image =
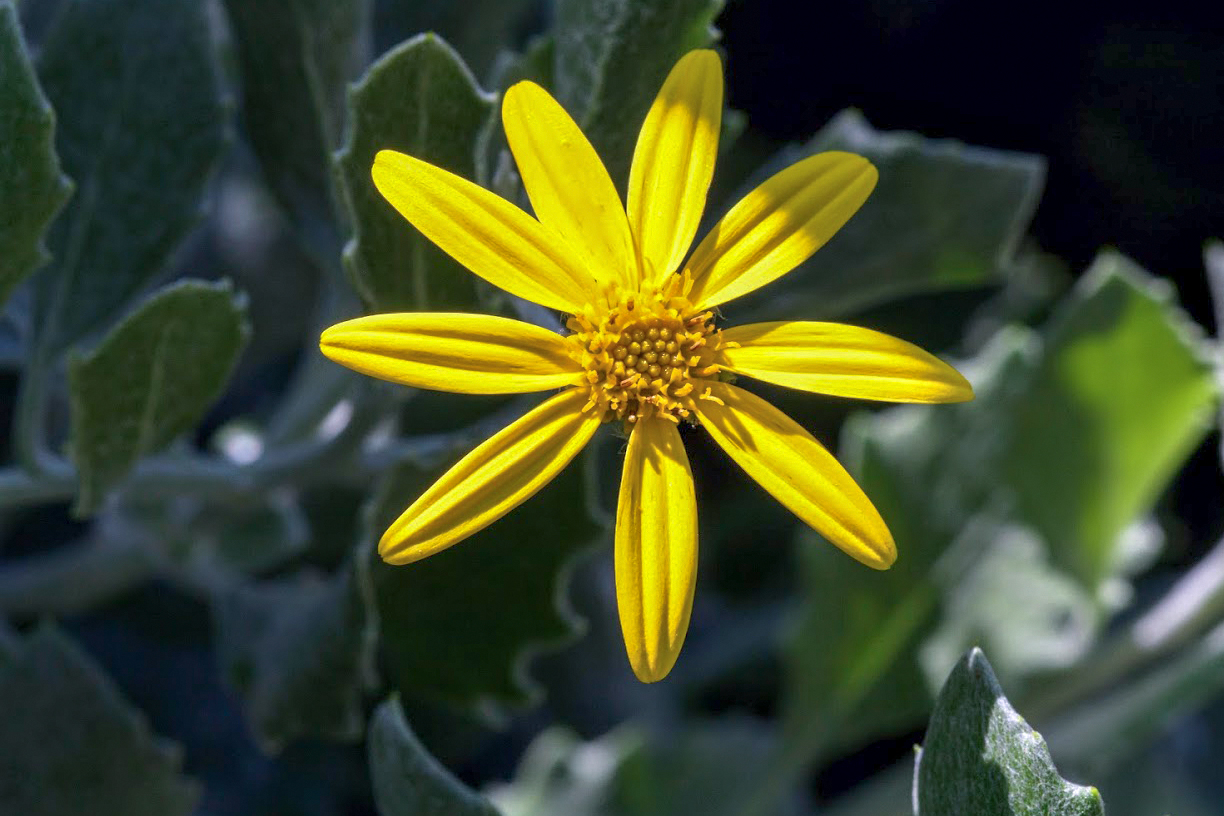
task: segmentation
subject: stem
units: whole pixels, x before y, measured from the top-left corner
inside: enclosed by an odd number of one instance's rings
[[[89,539],[41,556],[34,556],[9,562],[0,571],[0,611],[9,616],[30,617],[47,614],[70,615],[89,609],[147,580],[157,571],[157,560],[138,545],[117,546],[114,542],[102,543]]]
[[[1224,616],[1224,540],[1222,540],[1171,587],[1163,597],[1122,632],[1097,649],[1095,654],[1079,662],[1075,671],[1053,677],[1039,689],[1027,703],[1035,719],[1052,716],[1118,683],[1119,679],[1151,665],[1192,640]]]

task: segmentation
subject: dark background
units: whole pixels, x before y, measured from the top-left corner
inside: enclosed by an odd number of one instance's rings
[[[747,112],[751,128],[777,140],[809,138],[836,110],[857,106],[876,128],[912,130],[984,146],[1040,153],[1049,159],[1048,185],[1031,230],[1040,244],[1081,271],[1101,246],[1114,245],[1154,273],[1175,280],[1187,309],[1206,327],[1213,327],[1200,258],[1204,240],[1224,235],[1224,16],[1218,3],[1156,2],[1043,2],[1003,4],[966,0],[815,2],[777,0],[731,1],[720,19],[726,53],[730,105]]]

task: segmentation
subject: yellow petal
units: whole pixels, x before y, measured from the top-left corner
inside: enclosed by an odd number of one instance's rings
[[[683,443],[674,423],[656,418],[642,421],[632,431],[623,470],[618,503],[615,540],[615,572],[618,609],[627,652],[633,671],[642,682],[655,682],[664,678],[674,665],[686,635],[691,611],[697,568],[697,520],[693,481]]]
[[[831,454],[803,428],[763,399],[727,383],[715,382],[710,385],[710,395],[722,401],[722,405],[710,399],[696,400],[696,415],[715,441],[757,482],[808,525],[857,560],[875,569],[887,569],[896,559],[896,549],[890,532],[867,497]]]
[[[506,91],[502,107],[502,117],[507,139],[537,218],[568,244],[573,255],[582,258],[597,281],[636,284],[636,256],[624,208],[617,190],[594,149],[570,116],[544,88],[524,80]]]
[[[435,313],[373,314],[333,325],[323,332],[320,342],[321,351],[332,360],[367,375],[418,388],[470,394],[502,394],[551,390],[582,381],[582,367],[568,355],[566,342],[558,335],[544,328],[506,318],[483,315]]]
[[[917,403],[938,403],[966,401],[973,398],[972,388],[965,378],[949,365],[914,345],[889,335],[863,328],[837,323],[790,321],[753,324],[728,329],[721,334],[725,345],[715,359],[721,366],[744,375],[791,388],[843,397]]]
[[[832,151],[811,156],[777,173],[743,198],[706,236],[686,265],[695,283],[689,298],[701,308],[717,305],[759,288],[793,269],[813,254],[859,209],[874,187],[879,174],[867,160],[854,154]]]
[[[636,236],[648,276],[656,283],[677,269],[689,250],[702,216],[715,165],[723,104],[723,78],[719,56],[712,50],[691,51],[674,66],[651,108],[639,134],[630,173],[627,208],[631,227]]]
[[[585,445],[602,422],[596,411],[581,412],[588,399],[583,390],[571,389],[554,396],[470,452],[419,497],[385,532],[379,544],[379,554],[392,564],[408,564],[441,551],[491,524],[532,496],[562,470]]]
[[[413,157],[385,149],[376,155],[372,171],[373,182],[381,194],[416,228],[466,268],[501,289],[528,300],[565,312],[578,313],[597,288],[593,277],[546,228],[517,207],[474,183]]]

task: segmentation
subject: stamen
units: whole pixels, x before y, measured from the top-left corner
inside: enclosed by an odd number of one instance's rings
[[[603,408],[605,420],[617,419],[629,425],[659,416],[675,423],[690,419],[698,383],[719,373],[714,350],[723,347],[721,336],[712,325],[713,313],[709,310],[696,311],[686,296],[692,285],[687,273],[670,277],[660,285],[644,284],[639,291],[623,293],[615,283],[606,287],[599,300],[585,307],[582,314],[569,319],[566,325],[571,331],[571,357],[586,369],[583,387],[588,388],[590,406]],[[712,398],[707,387],[700,398]]]

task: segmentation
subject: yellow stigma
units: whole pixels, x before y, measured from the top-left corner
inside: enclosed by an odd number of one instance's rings
[[[602,410],[605,421],[618,419],[629,425],[656,415],[676,423],[691,416],[693,401],[704,394],[703,381],[715,378],[719,369],[714,363],[714,353],[721,342],[721,334],[712,324],[713,312],[697,310],[686,296],[692,285],[686,275],[672,275],[660,288],[648,285],[637,291],[625,292],[616,284],[607,285],[600,298],[566,323],[570,330],[571,356],[585,368],[589,399],[585,410]]]

